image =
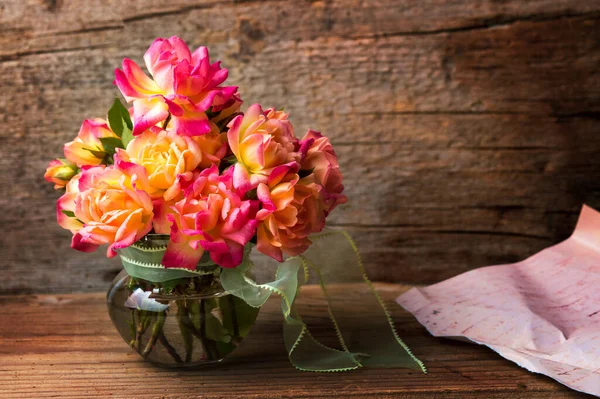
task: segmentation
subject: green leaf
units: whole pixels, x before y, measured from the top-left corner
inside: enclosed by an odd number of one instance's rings
[[[205,111],[205,113],[209,119],[211,119],[218,115],[221,111],[214,112],[211,106],[209,109]]]
[[[61,210],[62,213],[69,217],[75,217],[75,215],[73,211],[63,210]]]
[[[222,120],[217,123],[217,125],[220,131],[223,132],[227,130],[228,130],[227,125],[236,117],[241,114],[240,112],[236,112]]]
[[[92,153],[95,157],[99,159],[103,159],[107,154],[105,151],[96,149],[96,150],[88,148],[83,147],[83,149],[88,151]]]
[[[314,168],[312,168],[308,170],[304,169],[301,169],[298,173],[298,174],[301,179],[310,175],[314,172]]]
[[[283,298],[282,308],[286,317],[288,316],[299,286],[298,277],[298,272],[301,266],[301,261],[297,258],[290,258],[285,262],[279,264],[276,273],[276,279],[271,282],[263,284],[258,284],[244,274],[250,268],[252,263],[248,256],[245,256],[241,265],[235,268],[224,268],[221,272],[221,282],[224,289],[230,294],[242,299],[249,305],[255,307],[259,307],[263,305],[274,292]]]
[[[118,137],[122,137],[127,130],[131,131],[133,127],[131,119],[128,111],[122,104],[118,98],[116,98],[113,104],[108,112],[108,124],[111,129]]]
[[[61,162],[64,165],[69,167],[74,171],[77,173],[79,170],[80,169],[76,165],[69,161],[65,158],[58,158],[57,160]]]
[[[228,354],[234,350],[237,346],[235,343],[231,342],[226,342],[216,341],[216,347],[218,351],[218,353],[224,354]]]
[[[248,191],[247,191],[245,195],[245,199],[251,200],[255,200],[258,199],[257,193],[257,189],[253,189]]]
[[[181,278],[183,279],[178,279],[166,281],[161,284],[163,289],[166,294],[170,294],[174,290],[177,285],[189,283],[188,278]]]
[[[70,181],[72,177],[73,177],[75,173],[71,170],[72,171],[62,171],[54,175],[55,178],[65,181]]]
[[[238,162],[238,161],[235,155],[231,155],[231,156],[223,158],[222,161],[225,163],[230,164],[234,164]]]
[[[132,133],[132,129],[126,128],[128,129],[124,129],[121,139],[122,139],[122,143],[124,148],[126,148],[130,141],[132,141],[134,137]]]
[[[123,266],[129,275],[133,277],[156,283],[163,283],[170,280],[185,278],[195,277],[207,274],[209,272],[196,271],[180,268],[166,268],[159,264],[141,264],[129,258],[127,258],[121,255],[121,259]]]
[[[116,152],[116,148],[125,148],[121,139],[120,138],[112,137],[106,137],[102,138],[99,138],[100,142],[101,142],[105,152],[111,156]]]
[[[245,337],[253,326],[258,314],[260,308],[256,308],[249,305],[241,299],[232,295],[229,295],[219,298],[219,305],[223,315],[223,325],[229,332],[232,337]]]
[[[206,337],[214,341],[230,342],[232,338],[226,328],[224,328],[220,321],[211,313],[207,312],[205,315],[206,319]]]

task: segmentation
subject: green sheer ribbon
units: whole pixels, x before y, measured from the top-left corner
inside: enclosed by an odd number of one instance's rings
[[[273,293],[281,297],[281,307],[284,318],[284,340],[291,363],[299,370],[318,372],[331,372],[351,370],[365,366],[382,367],[410,367],[427,372],[422,362],[414,356],[398,335],[388,310],[368,278],[357,247],[347,232],[327,229],[321,233],[311,236],[312,245],[305,253],[276,264],[275,281],[259,284],[249,276],[253,264],[248,247],[242,264],[236,268],[222,269],[212,263],[209,258],[202,258],[196,270],[172,268],[165,269],[161,264],[168,238],[164,242],[154,239],[152,247],[136,244],[119,250],[123,265],[130,276],[158,283],[165,283],[172,280],[209,274],[219,274],[224,289],[253,307],[261,307]],[[294,304],[297,297],[302,294],[300,286],[314,280],[319,283],[340,348],[332,348],[322,344],[311,334],[307,325],[302,319]],[[339,283],[364,283],[373,295],[361,297],[360,308],[350,315],[344,301],[352,292],[342,295],[330,295],[327,287]],[[355,317],[361,318],[360,310],[369,311],[369,324],[357,330]],[[260,261],[267,261],[264,256]]]
[[[163,240],[154,238],[152,241],[152,246],[136,243],[128,247],[117,250],[124,268],[131,277],[137,278],[156,283],[162,283],[183,278],[197,277],[199,276],[218,273],[219,267],[212,262],[208,256],[203,256],[195,270],[180,268],[165,268],[161,263],[168,244],[168,236]]]
[[[258,284],[247,275],[252,266],[251,256],[245,256],[243,264],[233,269],[223,269],[221,273],[221,282],[224,288],[233,295],[242,299],[251,306],[261,307],[272,294],[278,294],[282,300],[281,306],[284,319],[284,340],[291,363],[301,371],[330,372],[352,370],[363,366],[386,367],[403,367],[416,368],[426,372],[423,363],[415,357],[398,335],[386,306],[377,293],[367,276],[358,249],[346,231],[327,230],[322,233],[311,236],[312,246],[303,255],[289,258],[278,265],[275,280],[264,284]],[[296,298],[301,295],[300,286],[309,281],[311,274],[316,277],[321,287],[331,321],[336,333],[341,349],[332,348],[324,345],[315,339],[298,313],[294,304]],[[373,295],[361,302],[361,309],[377,312],[377,320],[369,319],[371,324],[358,331],[352,327],[357,325],[347,314],[347,306],[343,307],[344,297],[329,295],[327,288],[329,283],[353,283],[360,282],[365,283]],[[360,317],[359,310],[353,317]]]

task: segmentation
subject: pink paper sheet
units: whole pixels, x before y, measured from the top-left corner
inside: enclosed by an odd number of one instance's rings
[[[413,288],[396,299],[398,303],[413,314],[435,337],[465,337],[477,343],[486,345],[504,357],[531,371],[545,374],[575,390],[600,396],[600,213],[584,205],[574,234],[562,243],[546,249],[519,263],[480,268],[425,288]]]

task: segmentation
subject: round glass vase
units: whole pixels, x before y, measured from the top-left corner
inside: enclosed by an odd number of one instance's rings
[[[130,276],[124,269],[115,278],[107,294],[108,309],[112,322],[127,344],[149,362],[166,367],[188,367],[214,363],[222,360],[236,348],[254,325],[259,309],[250,306],[240,299],[227,293],[220,283],[218,266],[203,258],[196,270],[197,275],[187,276],[160,282],[155,282]],[[132,261],[131,256],[144,248],[151,248],[155,253],[166,249],[164,240],[146,238],[143,243],[137,242],[127,253],[128,261]],[[119,253],[124,263],[123,253]]]

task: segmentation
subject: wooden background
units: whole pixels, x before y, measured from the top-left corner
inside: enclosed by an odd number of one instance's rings
[[[62,144],[74,137],[83,118],[103,116],[117,93],[112,74],[124,56],[139,61],[154,37],[182,36],[191,46],[208,45],[214,59],[221,59],[230,72],[230,84],[239,85],[247,106],[255,101],[267,106],[286,107],[300,135],[310,126],[330,136],[338,151],[350,202],[332,214],[331,221],[350,230],[359,244],[374,280],[410,283],[432,283],[476,267],[519,260],[569,236],[582,203],[600,207],[600,130],[598,120],[600,108],[600,0],[345,0],[197,1],[0,0],[0,224],[3,230],[0,243],[0,293],[104,290],[119,268],[118,261],[106,261],[102,251],[90,256],[69,249],[69,233],[56,226],[53,203],[59,195],[42,178],[47,162],[60,154]]]

